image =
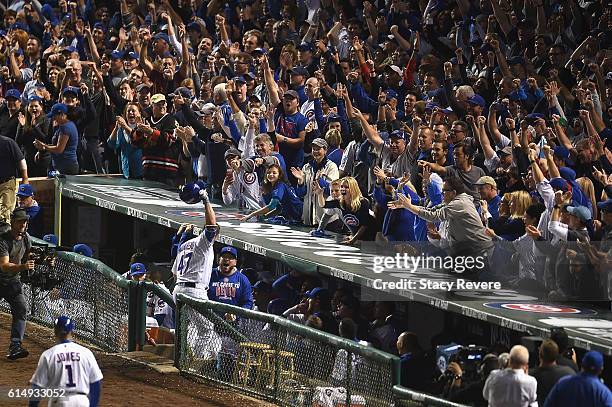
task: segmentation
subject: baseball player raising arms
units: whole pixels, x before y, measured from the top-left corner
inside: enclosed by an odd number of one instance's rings
[[[71,341],[75,323],[67,316],[61,316],[55,320],[54,331],[58,344],[45,351],[41,356],[36,370],[30,382],[34,389],[61,389],[60,397],[49,399],[48,406],[59,407],[97,407],[100,396],[101,382],[103,375],[92,352],[88,349]],[[29,404],[30,407],[36,407],[40,404],[38,400],[32,399]]]
[[[208,299],[207,292],[211,276],[214,258],[213,243],[219,231],[215,215],[206,192],[199,184],[187,184],[181,192],[180,198],[187,203],[193,204],[201,200],[204,205],[205,219],[205,229],[200,235],[185,242],[178,248],[178,252],[172,267],[172,271],[177,281],[173,294],[175,302],[177,294],[181,293],[199,299]],[[215,357],[220,348],[220,340],[214,331],[214,325],[200,314],[196,314],[193,324],[197,329],[197,338],[190,337],[197,340],[197,344],[189,340],[192,350],[198,350],[198,356],[206,359]]]

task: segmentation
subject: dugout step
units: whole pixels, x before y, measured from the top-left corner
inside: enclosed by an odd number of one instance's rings
[[[174,366],[173,354],[174,350],[174,345],[164,345],[152,346],[148,345],[144,347],[144,351],[136,351],[123,353],[119,356],[150,367],[160,373],[165,374],[174,374],[180,372]],[[166,354],[170,354],[172,358],[168,358]],[[162,354],[157,354],[158,351]]]

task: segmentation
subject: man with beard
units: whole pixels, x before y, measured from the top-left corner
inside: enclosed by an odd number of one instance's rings
[[[237,306],[251,310],[253,307],[253,298],[251,285],[247,277],[236,267],[237,263],[237,251],[234,247],[226,246],[220,250],[218,266],[212,270],[208,291],[210,300],[223,303]],[[236,316],[228,313],[224,316],[227,321],[235,321]]]

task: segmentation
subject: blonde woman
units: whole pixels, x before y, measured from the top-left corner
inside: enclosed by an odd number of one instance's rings
[[[597,219],[598,217],[597,201],[595,198],[594,184],[589,178],[585,177],[581,177],[576,180],[580,188],[583,193],[590,201],[592,205],[592,219]]]
[[[343,151],[340,147],[342,142],[342,137],[340,131],[336,129],[329,129],[325,135],[325,140],[328,145],[327,158],[333,162],[339,167],[342,159]]]
[[[359,188],[357,181],[352,177],[345,177],[340,180],[340,200],[327,201],[325,205],[325,209],[333,209],[332,213],[338,215],[350,232],[350,236],[346,237],[342,242],[346,244],[352,245],[360,241],[370,241],[374,240],[376,231],[373,224],[374,219],[370,212],[370,205],[368,200],[363,197]]]
[[[496,221],[492,221],[491,227],[492,233],[489,229],[489,234],[493,237],[497,236],[505,240],[513,241],[517,239],[525,233],[524,215],[526,210],[532,203],[531,198],[528,192],[523,190],[505,194],[500,207],[500,218]],[[507,202],[507,217],[502,215],[502,206]],[[504,207],[503,211],[506,212]]]

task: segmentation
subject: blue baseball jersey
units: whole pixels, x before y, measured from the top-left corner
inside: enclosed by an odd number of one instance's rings
[[[278,182],[270,194],[263,194],[263,198],[266,205],[269,205],[272,199],[276,198],[280,202],[282,215],[289,220],[295,220],[300,221],[302,217],[303,206],[303,202],[297,195],[292,187],[282,182]]]
[[[232,305],[239,306],[246,309],[253,309],[253,298],[251,285],[247,277],[238,270],[230,276],[223,275],[220,271],[218,267],[214,267],[209,284],[208,296],[210,300]]]

